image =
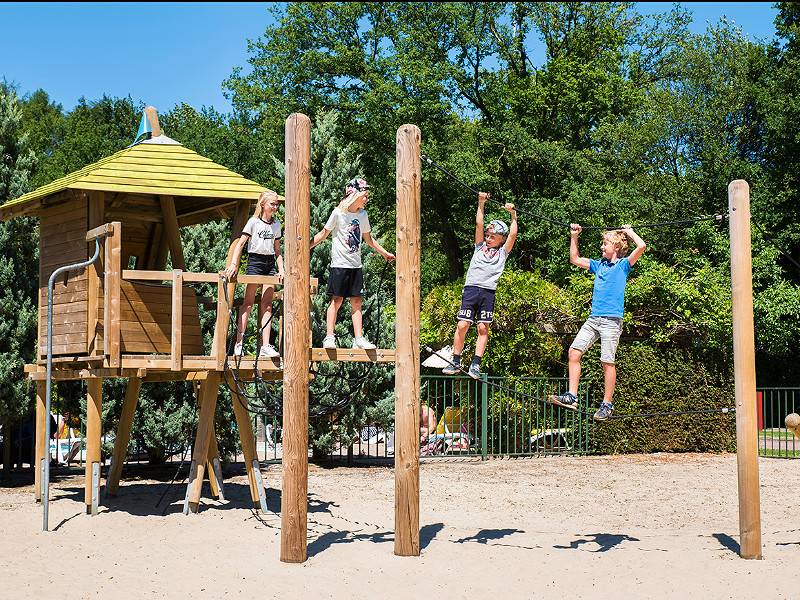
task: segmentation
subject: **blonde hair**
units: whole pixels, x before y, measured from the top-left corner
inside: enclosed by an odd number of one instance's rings
[[[269,198],[274,197],[276,201],[278,197],[276,192],[269,190],[264,190],[260,195],[256,204],[254,212],[254,218],[260,218],[263,211],[263,202]]]
[[[627,234],[621,230],[613,230],[609,231],[605,231],[603,234],[603,239],[609,239],[617,250],[617,256],[621,258],[627,254],[630,245]]]
[[[343,212],[348,212],[349,208],[363,190],[359,191],[355,191],[351,193],[343,199],[340,202],[337,207]]]

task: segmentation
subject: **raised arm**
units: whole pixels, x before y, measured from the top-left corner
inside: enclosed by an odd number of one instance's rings
[[[622,230],[626,233],[626,235],[632,239],[636,245],[636,247],[631,253],[628,258],[630,266],[632,267],[644,253],[647,247],[646,243],[643,240],[632,228],[631,225],[627,224],[622,226]]]
[[[578,236],[582,230],[582,228],[579,224],[572,223],[570,226],[570,233],[571,237],[570,244],[570,262],[574,265],[588,270],[590,266],[590,260],[580,256],[577,243]]]
[[[503,208],[511,213],[511,221],[509,230],[509,234],[504,245],[506,252],[510,254],[514,245],[518,231],[517,214],[513,203],[506,203]]]
[[[484,204],[489,195],[480,191],[478,201],[478,207],[476,215],[475,245],[480,245],[484,240]]]

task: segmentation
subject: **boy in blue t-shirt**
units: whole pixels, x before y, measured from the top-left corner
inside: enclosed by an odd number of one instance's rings
[[[594,420],[603,421],[609,418],[613,410],[613,394],[616,381],[615,355],[622,328],[624,312],[624,295],[628,274],[646,249],[646,244],[633,230],[631,225],[623,225],[621,230],[604,232],[601,247],[602,259],[598,260],[581,257],[577,245],[577,238],[582,229],[581,225],[571,224],[570,263],[589,270],[595,277],[590,317],[583,325],[570,347],[568,356],[569,364],[569,392],[549,398],[552,403],[577,411],[577,396],[581,367],[581,356],[599,338],[601,342],[601,362],[604,373],[604,401],[594,415]],[[626,257],[629,246],[628,237],[637,244],[630,256]]]

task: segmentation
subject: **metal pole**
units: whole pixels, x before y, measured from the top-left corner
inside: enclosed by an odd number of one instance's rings
[[[48,531],[49,507],[49,485],[50,441],[51,383],[52,371],[52,325],[53,291],[55,279],[63,272],[83,268],[90,265],[96,261],[100,254],[100,244],[99,237],[95,237],[96,249],[93,257],[87,261],[73,265],[61,267],[54,271],[49,278],[48,287],[47,347],[46,388],[45,411],[45,444],[46,450],[44,458],[42,484],[43,524],[43,531]]]

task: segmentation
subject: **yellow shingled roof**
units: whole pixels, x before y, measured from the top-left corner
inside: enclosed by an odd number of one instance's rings
[[[141,143],[118,152],[0,206],[0,219],[7,220],[49,195],[70,189],[146,194],[156,194],[199,198],[248,199],[254,201],[266,188],[176,143]]]

